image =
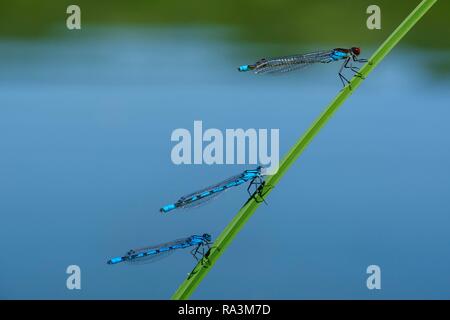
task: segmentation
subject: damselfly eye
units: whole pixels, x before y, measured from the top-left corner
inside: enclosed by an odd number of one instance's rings
[[[358,47],[352,47],[352,49],[351,49],[353,53],[354,54],[358,56],[361,52],[360,48]]]

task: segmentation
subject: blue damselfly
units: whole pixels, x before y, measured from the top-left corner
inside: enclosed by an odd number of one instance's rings
[[[264,181],[262,171],[262,167],[258,167],[253,170],[246,170],[242,173],[229,178],[219,183],[207,187],[197,191],[181,197],[174,203],[166,205],[159,209],[161,213],[166,213],[176,209],[192,207],[200,205],[212,199],[233,187],[235,187],[250,181],[250,183],[247,189],[248,193],[252,196],[251,189],[253,185],[256,189],[256,191],[260,190],[262,185],[264,185]]]
[[[251,71],[257,74],[270,73],[281,73],[301,69],[312,64],[321,63],[331,63],[331,62],[344,60],[338,74],[343,86],[350,82],[342,73],[344,69],[349,69],[354,72],[356,76],[363,78],[362,74],[358,70],[360,69],[352,65],[351,61],[362,63],[367,62],[367,60],[358,58],[361,52],[360,47],[353,47],[348,49],[340,48],[325,51],[321,51],[275,58],[264,58],[251,65],[244,65],[239,67],[238,70],[242,72]]]
[[[211,235],[205,233],[202,235],[193,235],[189,237],[153,246],[130,250],[123,256],[113,258],[107,261],[108,264],[117,264],[122,262],[135,263],[145,263],[152,262],[158,259],[166,256],[172,253],[178,249],[181,249],[190,247],[194,247],[190,252],[197,261],[205,255],[205,247],[210,248],[211,240]],[[200,258],[196,255],[200,254]]]

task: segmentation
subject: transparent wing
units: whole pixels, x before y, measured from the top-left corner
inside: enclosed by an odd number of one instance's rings
[[[288,72],[305,68],[311,65],[312,64],[299,64],[293,65],[285,64],[287,65],[283,65],[268,67],[266,67],[259,69],[254,70],[255,74],[280,74]]]
[[[140,258],[133,259],[131,260],[127,260],[126,262],[131,265],[140,265],[153,263],[165,258],[169,256],[176,251],[174,250],[171,250],[157,254],[147,256]]]
[[[328,50],[329,51],[319,51],[305,54],[266,59],[263,59],[257,62],[254,71],[256,74],[271,73],[281,73],[301,69],[309,65],[316,63],[322,63],[329,62],[332,51]]]
[[[242,173],[231,177],[213,185],[209,186],[186,195],[182,197],[178,200],[178,208],[192,208],[197,207],[203,205],[211,200],[216,198],[221,195],[229,189],[229,187],[225,187],[231,183],[238,181],[242,178]],[[201,195],[207,192],[209,193],[203,196]],[[191,200],[196,197],[198,199]]]
[[[230,183],[237,180],[242,177],[242,174],[240,174],[228,178],[218,183],[214,184],[186,195],[181,197],[180,200],[182,200],[190,198],[194,196],[197,196],[203,193],[204,192],[209,191],[225,186]]]
[[[125,256],[128,263],[134,265],[139,264],[143,264],[152,263],[160,260],[170,255],[178,249],[186,248],[191,246],[191,237],[186,237],[188,238],[183,238],[157,245],[151,246],[130,250]]]
[[[179,208],[184,209],[189,209],[196,208],[202,206],[212,200],[216,199],[221,195],[225,193],[229,188],[227,188],[222,191],[214,193],[211,194],[205,197],[203,197],[198,200],[193,201],[182,204]]]

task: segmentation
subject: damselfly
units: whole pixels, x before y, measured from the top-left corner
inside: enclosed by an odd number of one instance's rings
[[[205,255],[205,247],[210,248],[211,240],[211,235],[205,233],[202,235],[193,235],[189,237],[153,246],[130,250],[123,256],[113,258],[107,261],[108,264],[117,264],[122,262],[135,263],[139,263],[152,262],[167,255],[172,253],[176,250],[190,247],[194,247],[190,252],[197,261]],[[200,258],[196,255],[200,254]]]
[[[179,200],[172,204],[166,205],[160,208],[160,212],[165,213],[169,212],[175,209],[192,207],[203,204],[205,202],[214,198],[230,188],[235,187],[250,181],[250,183],[247,189],[248,193],[252,196],[251,189],[253,185],[258,192],[264,184],[264,181],[262,171],[262,167],[258,167],[253,170],[246,170],[242,173],[229,178],[219,183],[207,187],[197,191],[181,197]]]
[[[342,73],[344,69],[349,69],[354,72],[357,77],[363,78],[362,74],[358,71],[358,67],[353,66],[351,61],[362,63],[367,62],[367,60],[358,58],[361,52],[360,47],[353,47],[349,49],[337,48],[326,51],[321,51],[275,58],[261,59],[254,64],[241,66],[237,69],[242,72],[251,71],[257,74],[268,73],[280,73],[287,72],[303,68],[312,64],[319,63],[330,63],[336,61],[344,60],[338,74],[343,86],[350,82]]]

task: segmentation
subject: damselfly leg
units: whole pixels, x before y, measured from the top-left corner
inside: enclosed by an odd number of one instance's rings
[[[348,84],[351,91],[353,89],[352,88],[349,80],[342,73],[344,69],[349,69],[353,72],[354,72],[355,76],[361,78],[361,79],[365,79],[365,78],[362,73],[359,72],[359,67],[353,66],[351,62],[351,60],[362,63],[369,61],[366,59],[360,59],[353,57],[348,57],[342,65],[340,69],[338,74],[341,81],[344,87]]]
[[[342,65],[339,71],[338,75],[344,87],[348,84],[350,88],[350,90],[352,89],[351,86],[350,82],[342,73],[343,69],[348,67],[346,67],[346,66],[350,60],[348,57]]]
[[[202,256],[199,258],[195,256],[194,257],[198,263],[200,261],[201,264],[203,268],[206,268],[210,266],[211,265],[209,260],[208,257],[211,248],[209,245],[210,243],[208,242],[204,244],[209,248],[207,252],[205,253],[203,248],[201,253],[199,252]],[[188,274],[188,279],[191,279],[194,275],[198,273],[197,266],[195,266],[193,270]],[[200,244],[199,245],[196,251],[194,248],[194,250],[190,252],[194,255],[193,252],[197,251],[198,252],[199,251],[199,247],[203,247],[204,245]]]
[[[356,77],[360,77],[361,79],[365,79],[365,77],[359,72],[359,68],[355,66],[353,66],[349,59],[348,59],[344,66],[345,69],[349,69],[354,72]],[[350,66],[349,64],[350,62]]]
[[[199,249],[203,247],[203,245],[202,244],[198,244],[192,251],[191,249],[191,254],[197,262],[198,260],[199,262],[199,258],[197,256],[198,253],[200,253],[201,257],[200,256],[200,260],[202,256],[202,252],[199,252]]]
[[[206,242],[202,243],[199,243],[192,251],[191,249],[191,254],[198,263],[199,261],[204,265],[209,263],[209,261],[206,255],[208,251],[205,251],[205,247],[207,247],[209,251],[210,248],[211,250],[210,242]]]
[[[359,70],[359,67],[356,67],[352,65],[350,65],[350,69],[354,72],[355,72],[357,76],[361,77],[362,79],[366,79],[365,78],[359,71],[355,71],[355,70]],[[367,63],[368,61],[367,59],[357,58],[356,56],[352,56],[352,60],[355,62],[362,63]]]
[[[251,180],[251,181],[247,189],[248,194],[249,192],[250,199],[254,199],[257,203],[264,202],[267,206],[267,202],[266,202],[262,193],[262,190],[265,184],[265,182],[263,178],[259,176],[258,176]],[[251,191],[252,187],[253,186],[254,186],[254,190],[253,192]]]

